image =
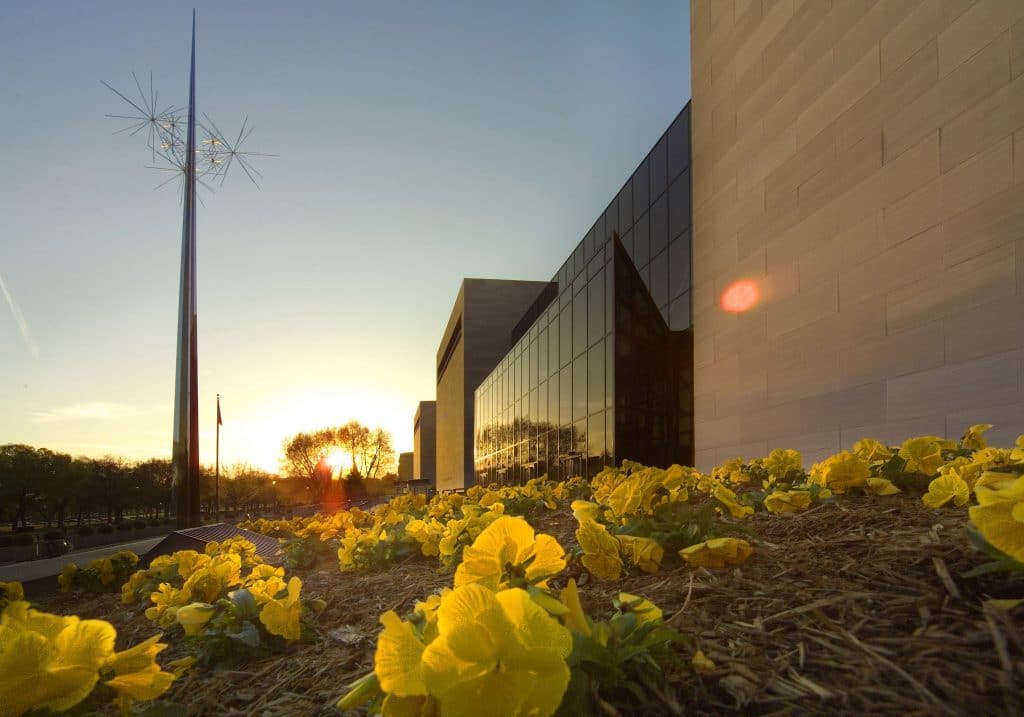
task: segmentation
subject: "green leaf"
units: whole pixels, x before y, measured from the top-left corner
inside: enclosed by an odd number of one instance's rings
[[[225,633],[228,637],[249,647],[255,648],[260,646],[261,640],[259,631],[253,623],[249,621],[243,622],[240,630],[236,632],[231,632]]]

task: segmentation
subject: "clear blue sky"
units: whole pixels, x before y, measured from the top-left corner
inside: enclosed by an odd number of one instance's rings
[[[201,2],[198,7],[197,105],[229,135],[247,114],[256,127],[249,148],[279,155],[257,163],[264,176],[259,190],[238,173],[214,193],[204,192],[198,227],[201,460],[213,463],[214,393],[223,395],[222,463],[248,462],[273,469],[286,435],[354,419],[391,429],[398,450],[411,450],[414,406],[434,396],[434,355],[460,282],[464,276],[547,280],[690,96],[688,2],[521,2],[513,3]],[[191,4],[120,2],[19,2],[0,7],[0,77],[5,147],[0,200],[0,443],[22,442],[83,455],[166,456],[170,454],[181,217],[179,190],[160,188],[143,138],[114,134],[122,102],[99,82],[130,90],[133,71],[159,88],[161,104],[186,104]]]

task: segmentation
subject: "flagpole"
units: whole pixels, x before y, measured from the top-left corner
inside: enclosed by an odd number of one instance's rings
[[[219,523],[219,436],[221,423],[220,398],[217,393],[217,408],[216,431],[215,466],[215,492],[214,515],[214,521]]]

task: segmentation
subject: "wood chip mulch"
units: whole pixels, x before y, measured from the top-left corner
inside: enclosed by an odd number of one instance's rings
[[[652,575],[635,575],[613,584],[589,580],[575,568],[568,573],[579,581],[585,609],[594,616],[606,615],[619,590],[645,596],[661,607],[670,624],[693,641],[680,650],[680,662],[649,683],[651,702],[621,711],[625,715],[837,715],[1019,715],[1024,707],[1024,606],[1008,612],[984,603],[990,597],[1024,597],[1024,583],[1009,586],[1006,576],[963,578],[962,574],[986,560],[967,543],[964,509],[931,510],[909,495],[885,499],[850,496],[793,516],[756,515],[747,522],[753,529],[754,555],[739,569],[716,571],[676,566]],[[439,572],[435,561],[413,560],[373,575],[342,574],[331,564],[300,572],[304,595],[326,599],[327,607],[318,619],[319,640],[231,671],[191,672],[175,683],[166,698],[189,705],[189,715],[328,716],[347,684],[371,670],[379,615],[390,608],[403,615],[420,599],[451,583],[451,574]],[[119,629],[119,650],[154,634],[139,606],[121,606],[117,594],[90,598],[52,593],[35,599],[41,610],[108,619]],[[534,523],[566,545],[574,544],[575,520],[563,511],[542,516]],[[688,662],[698,648],[718,666],[713,673],[697,675]],[[173,641],[160,660],[184,656],[180,641]]]

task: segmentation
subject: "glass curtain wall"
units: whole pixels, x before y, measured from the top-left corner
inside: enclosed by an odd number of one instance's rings
[[[555,477],[595,474],[601,467],[629,459],[661,465],[675,462],[692,464],[692,351],[690,295],[690,236],[689,105],[679,115],[554,276],[545,309],[532,308],[539,316],[528,328],[518,327],[512,348],[475,392],[475,462],[477,483],[518,483],[545,474]]]

